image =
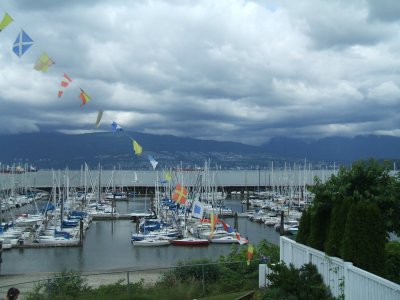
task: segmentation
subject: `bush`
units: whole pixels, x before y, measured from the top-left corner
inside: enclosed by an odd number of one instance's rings
[[[42,281],[36,284],[32,292],[27,295],[27,300],[51,299],[64,300],[73,299],[77,299],[83,294],[87,293],[92,290],[87,284],[87,280],[81,276],[79,272],[71,271],[63,271],[57,275],[53,278],[46,281]]]
[[[316,266],[310,263],[303,265],[300,269],[296,269],[291,263],[288,267],[284,262],[281,263],[269,265],[273,272],[267,276],[271,283],[264,295],[263,299],[287,299],[310,300],[317,300],[334,299],[330,291],[329,287],[325,286],[322,277],[318,272]]]

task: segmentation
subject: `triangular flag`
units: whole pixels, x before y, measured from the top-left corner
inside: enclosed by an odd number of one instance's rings
[[[80,93],[79,97],[82,101],[81,107],[82,106],[84,105],[91,100],[91,98],[86,92],[81,89],[81,93]]]
[[[103,110],[99,110],[98,113],[97,119],[95,124],[95,128],[98,128],[100,124],[103,114]]]
[[[3,18],[1,22],[0,23],[0,31],[3,31],[13,20],[13,18],[7,13],[5,13]]]
[[[134,139],[133,142],[133,148],[136,155],[140,156],[142,153],[142,148],[139,143],[137,143]]]
[[[247,258],[247,265],[250,265],[250,260],[252,259],[254,250],[254,246],[250,244],[248,245]]]
[[[64,94],[63,93],[64,88],[68,87],[69,83],[73,81],[72,80],[68,75],[64,73],[63,78],[60,85],[61,85],[60,89],[58,93],[58,97],[60,97]]]
[[[113,132],[122,131],[123,131],[123,128],[118,124],[114,121],[113,121],[111,125]]]
[[[171,172],[167,171],[166,173],[165,171],[164,177],[166,181],[171,181],[172,179],[172,177]]]
[[[176,187],[174,192],[172,196],[172,199],[176,202],[180,204],[185,204],[187,195],[188,195],[188,190],[180,184],[179,183]]]
[[[33,44],[33,40],[22,30],[21,31],[18,35],[13,45],[13,51],[17,56],[21,57]]]
[[[148,155],[149,160],[153,168],[153,170],[155,169],[158,164],[158,162],[150,155]]]
[[[39,71],[46,72],[47,72],[49,67],[53,64],[55,63],[48,55],[45,51],[38,59],[35,64],[34,69]]]

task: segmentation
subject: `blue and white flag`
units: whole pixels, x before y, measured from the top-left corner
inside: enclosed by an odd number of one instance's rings
[[[195,200],[193,204],[192,211],[192,216],[193,218],[202,219],[204,211],[204,207],[202,203],[196,200]]]
[[[111,125],[113,132],[122,131],[123,131],[123,128],[118,124],[114,121],[113,121]]]
[[[158,162],[150,155],[148,155],[148,158],[153,168],[154,171],[155,169],[158,164]]]
[[[33,44],[33,40],[22,30],[21,29],[21,33],[19,33],[13,45],[13,51],[17,56],[21,57]]]

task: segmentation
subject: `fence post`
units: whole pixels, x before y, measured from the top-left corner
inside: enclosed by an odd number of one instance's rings
[[[350,292],[351,287],[350,286],[350,268],[352,267],[352,263],[346,262],[344,264],[344,276],[343,280],[344,288],[344,298],[347,299],[351,299]]]
[[[127,271],[127,295],[128,297],[126,298],[131,299],[130,294],[130,284],[129,271]]]
[[[266,287],[266,264],[259,264],[259,288]]]

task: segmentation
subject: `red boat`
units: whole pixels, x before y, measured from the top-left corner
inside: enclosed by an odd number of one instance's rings
[[[194,246],[207,245],[209,244],[209,240],[207,239],[202,239],[189,237],[187,238],[171,240],[170,243],[173,245]]]

